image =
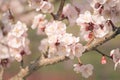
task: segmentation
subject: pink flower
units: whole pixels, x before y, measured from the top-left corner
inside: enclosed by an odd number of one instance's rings
[[[116,68],[119,64],[120,66],[120,52],[118,47],[117,49],[113,49],[110,53],[111,58],[112,56],[113,61],[115,64],[114,68],[116,71]]]
[[[87,78],[92,75],[93,72],[92,71],[94,67],[90,64],[82,65],[84,64],[79,65],[81,64],[74,64],[74,71],[78,73],[80,73],[81,71],[82,76],[86,78]]]

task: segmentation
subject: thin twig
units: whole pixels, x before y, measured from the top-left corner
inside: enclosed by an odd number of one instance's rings
[[[20,63],[21,68],[24,68],[24,60],[22,59]]]
[[[104,54],[104,53],[97,49],[93,49],[103,56],[105,56],[111,59],[112,59],[112,57],[108,55]]]

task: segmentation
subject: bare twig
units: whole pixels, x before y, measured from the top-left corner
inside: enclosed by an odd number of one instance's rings
[[[21,68],[24,68],[24,60],[22,59],[20,63]]]
[[[104,54],[104,53],[97,49],[94,50],[96,51],[103,56],[105,56],[111,59],[112,59],[112,57],[108,55]]]

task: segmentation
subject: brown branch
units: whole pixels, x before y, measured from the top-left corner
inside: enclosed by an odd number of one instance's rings
[[[25,68],[20,70],[20,72],[16,75],[9,80],[23,80],[23,78],[29,75],[40,68],[41,67],[49,65],[54,64],[61,62],[65,60],[67,60],[69,59],[64,56],[59,56],[57,57],[52,58],[48,59],[50,58],[45,59],[41,59],[39,58],[31,64]]]
[[[4,68],[2,66],[0,69],[0,80],[4,80],[2,79],[3,77]]]
[[[65,2],[65,0],[61,0],[61,2],[59,8],[57,12],[57,14],[55,14],[51,13],[52,17],[53,15],[54,20],[63,20],[61,18],[63,9]]]

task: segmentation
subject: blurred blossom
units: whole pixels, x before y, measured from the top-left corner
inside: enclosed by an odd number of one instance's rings
[[[83,13],[87,10],[91,11],[92,9],[90,6],[88,1],[86,0],[70,0],[71,2],[71,3],[79,13]]]
[[[113,49],[110,53],[111,58],[112,56],[113,61],[115,64],[114,68],[116,71],[116,67],[119,65],[120,67],[120,51],[118,47],[117,49]]]
[[[119,3],[120,5],[120,0],[88,0],[88,1],[91,5],[94,11],[94,14],[100,14],[104,16],[105,18],[110,19],[114,22],[115,25],[117,23],[120,22],[119,17],[120,19],[120,8]]]
[[[11,0],[9,4],[11,11],[15,14],[19,14],[23,13],[24,9],[23,3],[22,5],[21,2],[18,0],[12,0],[12,2]]]
[[[87,65],[81,64],[74,64],[74,71],[78,73],[80,73],[81,71],[82,76],[86,78],[87,78],[92,75],[93,71],[93,67],[94,68],[91,64],[85,64]]]
[[[5,25],[11,24],[11,19],[12,17],[9,11],[8,11],[4,13],[3,14],[1,18],[2,23]]]
[[[62,13],[64,17],[67,17],[71,26],[73,26],[74,25],[77,18],[78,17],[78,13],[74,6],[70,5],[72,4],[66,4],[68,5],[64,6],[63,11],[63,13]]]
[[[35,11],[40,11],[40,10],[44,13],[52,13],[54,11],[54,7],[50,2],[42,0],[30,0],[29,2],[29,6],[35,8],[37,10]]]
[[[104,8],[103,15],[107,18],[111,19],[113,22],[115,24],[120,22],[120,18],[119,20],[120,16],[120,8],[119,3],[120,5],[120,0],[109,0],[105,5],[104,3]]]

